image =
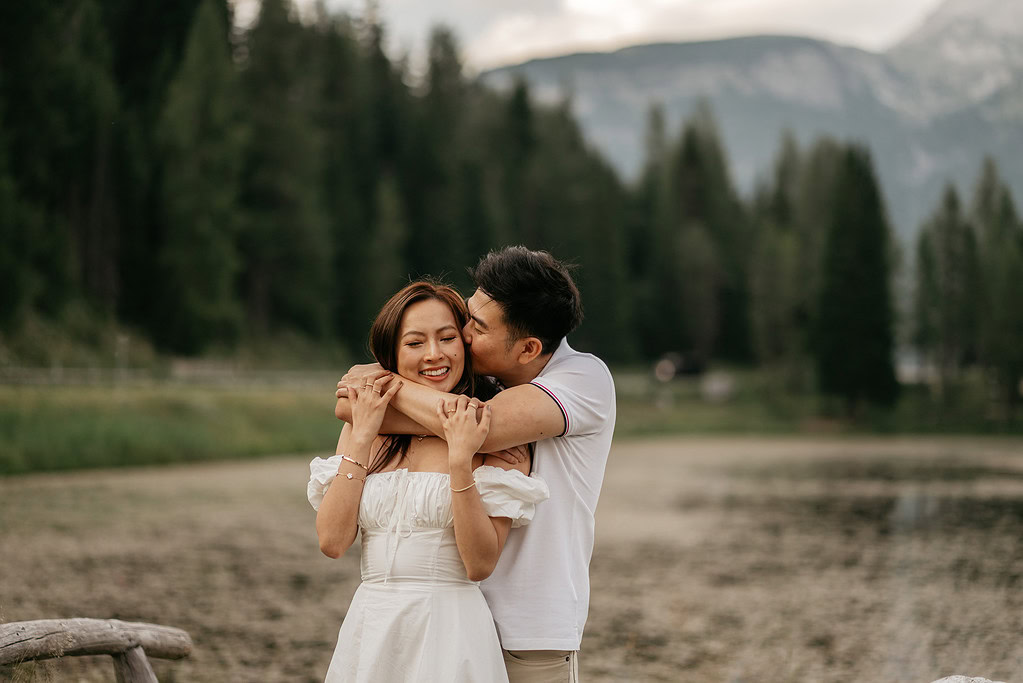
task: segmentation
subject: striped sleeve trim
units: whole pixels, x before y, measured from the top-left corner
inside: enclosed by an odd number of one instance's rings
[[[563,404],[551,390],[535,380],[534,380],[529,383],[536,386],[542,390],[553,399],[558,406],[563,416],[565,424],[565,428],[563,432],[557,436],[561,437],[564,436],[569,432],[570,422],[568,413]]]

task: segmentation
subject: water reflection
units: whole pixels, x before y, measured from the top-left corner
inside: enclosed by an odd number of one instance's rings
[[[905,482],[966,482],[989,478],[1023,480],[1023,469],[975,462],[960,458],[911,459],[894,455],[890,457],[880,455],[866,459],[862,458],[803,460],[788,462],[754,463],[730,466],[724,470],[732,477],[766,478],[781,478],[795,480]]]

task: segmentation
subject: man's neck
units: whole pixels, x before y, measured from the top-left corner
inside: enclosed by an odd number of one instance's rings
[[[539,356],[528,364],[516,366],[511,372],[504,373],[496,379],[504,386],[508,388],[519,385],[528,383],[535,379],[542,371],[553,356],[553,352],[551,353]]]

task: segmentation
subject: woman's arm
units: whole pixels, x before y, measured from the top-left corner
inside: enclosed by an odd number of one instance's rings
[[[481,449],[482,452],[492,453],[515,446],[561,435],[566,429],[565,417],[560,407],[547,392],[532,384],[524,384],[503,390],[486,403],[494,408],[495,420]],[[432,434],[444,438],[441,422],[435,409],[438,400],[454,401],[458,396],[414,383],[409,383],[398,395],[388,411],[382,429],[386,434]],[[343,382],[338,384],[335,414],[340,419],[348,421],[349,411],[346,387]],[[346,377],[366,376],[355,371],[367,366],[356,366]]]
[[[347,461],[342,461],[336,477],[324,496],[316,517],[316,528],[321,552],[332,558],[339,558],[354,542],[358,529],[358,515],[365,472],[357,466]],[[370,448],[356,447],[351,438],[352,428],[350,424],[345,424],[339,438],[336,454],[345,454],[368,467]],[[347,478],[347,473],[352,473],[352,480]]]
[[[363,487],[371,461],[371,448],[378,431],[387,405],[402,384],[401,380],[391,382],[391,376],[380,378],[370,386],[349,386],[353,407],[353,424],[346,424],[341,432],[336,453],[346,456],[340,464],[337,475],[326,493],[317,513],[316,527],[320,550],[329,557],[337,559],[353,544],[358,531],[358,517]]]
[[[473,475],[473,457],[489,431],[491,409],[487,407],[477,424],[475,409],[470,408],[467,397],[461,396],[453,412],[445,413],[441,403],[436,407],[448,445],[453,517],[458,550],[470,580],[479,581],[488,577],[495,568],[511,526],[511,519],[489,517],[483,507]],[[529,461],[514,466],[491,457],[495,465],[507,469],[516,468],[528,474]]]

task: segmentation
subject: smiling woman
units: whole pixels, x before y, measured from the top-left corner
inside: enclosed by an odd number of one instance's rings
[[[372,326],[369,344],[381,367],[371,377],[350,379],[345,383],[352,413],[341,434],[335,457],[310,462],[309,501],[317,511],[316,528],[321,551],[331,558],[340,558],[361,534],[362,581],[342,624],[326,681],[507,681],[496,627],[478,584],[493,572],[511,527],[529,523],[536,505],[550,495],[545,482],[529,475],[530,463],[524,456],[513,464],[478,452],[490,428],[491,408],[486,405],[478,418],[479,399],[468,395],[475,384],[460,329],[470,320],[464,300],[451,287],[418,281],[405,287],[386,303]],[[435,406],[443,428],[442,438],[427,433],[417,436],[379,434],[392,397],[406,384],[421,384],[459,395],[455,401]]]

